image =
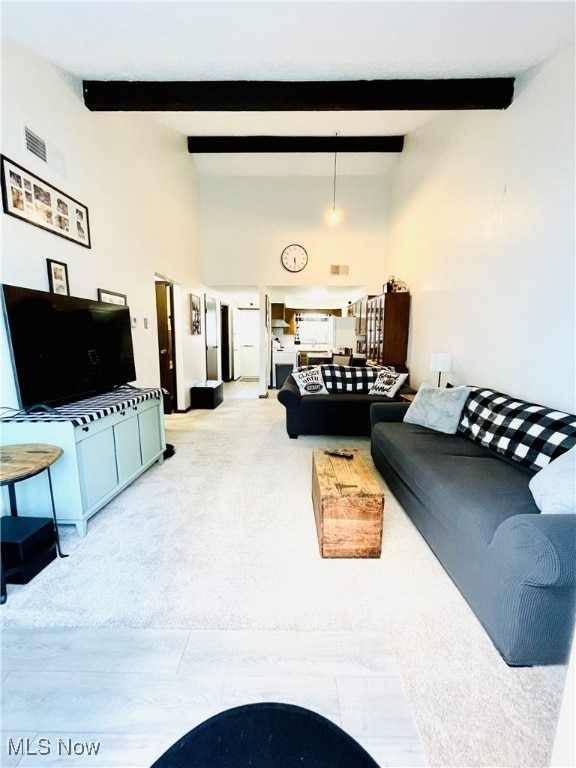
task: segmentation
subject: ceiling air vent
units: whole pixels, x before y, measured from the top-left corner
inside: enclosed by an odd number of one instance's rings
[[[25,127],[25,143],[28,150],[45,162],[47,162],[47,151],[46,142],[27,127]]]
[[[349,265],[331,265],[331,275],[349,275]]]

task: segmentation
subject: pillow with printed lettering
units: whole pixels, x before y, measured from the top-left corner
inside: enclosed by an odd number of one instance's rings
[[[292,376],[297,384],[301,395],[329,394],[324,382],[320,366],[316,366],[305,370],[292,372]]]
[[[408,373],[399,373],[389,370],[381,370],[372,386],[369,391],[369,395],[384,395],[391,398],[395,396],[398,391],[408,378]]]

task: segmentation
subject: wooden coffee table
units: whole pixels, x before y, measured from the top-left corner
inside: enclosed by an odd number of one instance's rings
[[[384,496],[381,488],[357,450],[350,450],[354,457],[349,459],[327,455],[324,450],[314,450],[313,454],[312,497],[321,557],[327,558],[378,558],[381,554]]]

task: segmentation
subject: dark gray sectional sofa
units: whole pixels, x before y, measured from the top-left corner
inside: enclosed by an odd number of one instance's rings
[[[403,402],[399,395],[415,391],[406,386],[401,387],[393,399],[386,396],[368,394],[368,384],[359,392],[333,390],[328,394],[301,395],[299,388],[291,375],[289,374],[278,393],[278,401],[286,408],[286,429],[289,437],[294,439],[301,435],[352,435],[369,436],[371,432],[370,408],[373,403]],[[367,370],[361,366],[319,366],[323,368],[335,368],[346,369],[353,368],[360,372]]]
[[[550,429],[536,445],[529,431],[536,432],[531,421],[523,423],[517,412],[504,413],[500,403],[519,405],[507,396],[487,390],[473,389],[468,397],[455,435],[403,421],[408,404],[372,405],[371,451],[376,467],[477,616],[506,663],[521,666],[565,663],[568,659],[574,627],[576,599],[576,514],[541,514],[528,485],[538,468],[576,444],[576,417],[564,418],[561,438],[550,439]],[[556,413],[540,407],[543,418]],[[495,437],[489,433],[493,424],[498,432]],[[484,419],[479,426],[473,421],[478,418]],[[477,404],[483,395],[485,399],[479,408]]]

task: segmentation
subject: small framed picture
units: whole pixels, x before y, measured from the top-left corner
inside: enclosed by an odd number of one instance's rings
[[[47,264],[49,287],[50,292],[66,295],[70,295],[69,283],[67,266],[66,264],[49,259],[47,259]]]
[[[191,330],[191,335],[201,335],[201,301],[199,297],[193,294],[190,294],[190,308]]]
[[[127,295],[112,291],[98,288],[98,300],[102,302],[115,304],[125,306],[127,306]]]

